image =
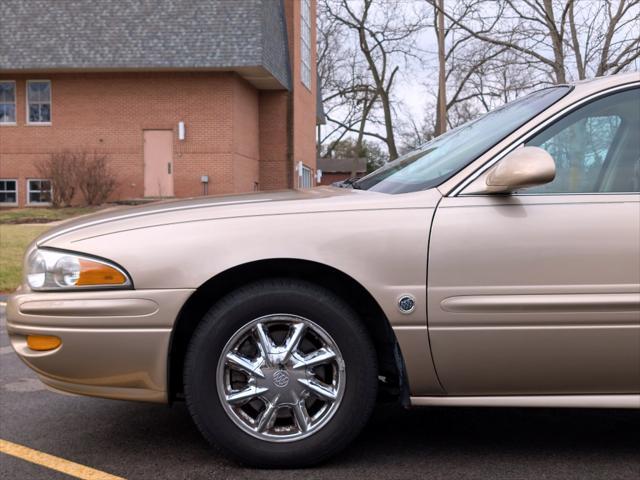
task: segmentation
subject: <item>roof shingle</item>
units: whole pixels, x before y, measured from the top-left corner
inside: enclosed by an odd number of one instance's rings
[[[284,88],[290,88],[287,35],[282,0],[1,0],[0,5],[0,71],[71,69],[230,69],[246,67],[264,67]]]

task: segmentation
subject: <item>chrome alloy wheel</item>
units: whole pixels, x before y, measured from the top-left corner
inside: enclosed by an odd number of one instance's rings
[[[255,319],[236,332],[226,344],[219,359],[216,374],[217,390],[225,412],[242,430],[259,439],[274,442],[285,442],[299,440],[316,432],[330,420],[340,405],[345,389],[345,370],[343,358],[336,344],[324,329],[308,319],[289,314],[274,314]]]

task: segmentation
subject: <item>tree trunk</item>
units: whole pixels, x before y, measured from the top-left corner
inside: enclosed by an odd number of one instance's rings
[[[436,124],[435,130],[436,136],[443,134],[447,128],[447,118],[446,79],[445,43],[444,14],[444,0],[437,0],[438,6],[435,12],[436,18],[436,30],[438,49],[438,64],[439,68],[438,79],[438,92],[437,101]]]
[[[557,83],[562,84],[567,83],[564,61],[563,39],[560,35],[555,22],[555,17],[552,0],[544,0],[545,20],[552,41],[552,45],[554,56],[554,61],[553,68]]]
[[[578,72],[578,76],[580,80],[584,80],[586,77],[586,72],[582,57],[580,41],[579,40],[575,22],[574,6],[574,2],[572,0],[569,7],[569,21],[572,43],[576,63],[576,67]]]
[[[398,153],[395,141],[395,138],[393,128],[393,124],[392,113],[391,109],[390,100],[387,92],[383,90],[380,95],[384,115],[386,134],[386,142],[388,147],[389,159],[390,161],[398,158]]]

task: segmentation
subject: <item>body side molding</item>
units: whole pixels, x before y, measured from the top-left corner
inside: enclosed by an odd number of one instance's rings
[[[640,311],[640,293],[604,293],[596,294],[591,293],[587,294],[543,294],[515,295],[476,295],[448,297],[441,302],[441,308],[446,311],[454,312],[477,313],[543,312],[576,312],[611,311],[634,312]]]
[[[436,396],[410,397],[411,406],[449,406],[472,407],[528,407],[551,408],[613,408],[640,409],[640,394],[624,394],[620,395],[536,395],[514,396]]]

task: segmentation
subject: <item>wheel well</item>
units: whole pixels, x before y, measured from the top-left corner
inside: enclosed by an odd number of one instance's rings
[[[329,290],[340,297],[353,308],[364,321],[366,327],[369,331],[377,353],[379,374],[382,395],[387,398],[400,399],[404,404],[408,399],[408,390],[406,382],[404,364],[397,341],[386,316],[373,296],[359,283],[351,277],[336,269],[320,263],[295,259],[275,259],[252,262],[238,266],[221,273],[207,281],[194,292],[182,308],[176,320],[172,334],[169,350],[168,368],[169,401],[183,398],[183,370],[185,354],[191,337],[200,321],[211,306],[227,294],[248,283],[267,278],[296,278],[311,282]]]

